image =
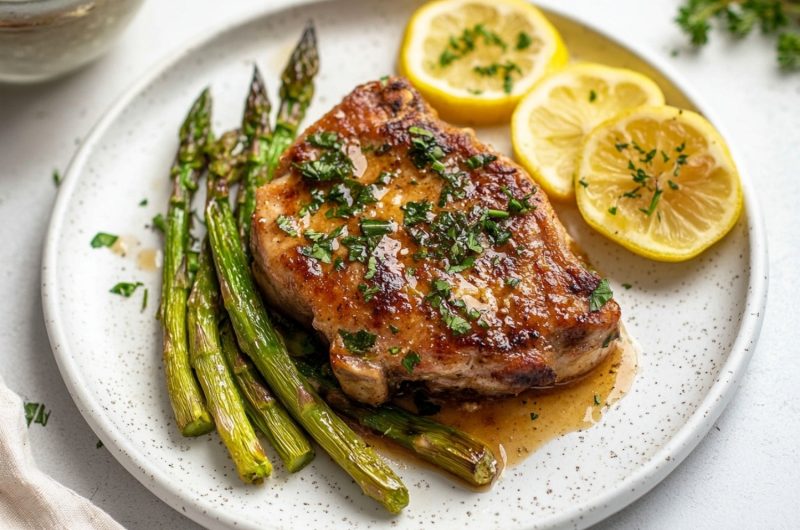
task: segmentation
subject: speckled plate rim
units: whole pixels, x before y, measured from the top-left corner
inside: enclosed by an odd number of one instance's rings
[[[144,89],[183,58],[202,46],[247,23],[295,7],[334,0],[283,0],[244,14],[221,26],[200,33],[175,52],[155,65],[121,95],[89,133],[69,165],[52,213],[45,241],[41,274],[43,309],[47,331],[56,361],[69,392],[83,417],[116,459],[147,488],[173,508],[199,523],[209,527],[232,526],[237,522],[213,505],[203,506],[196,503],[164,472],[148,466],[148,460],[105,416],[95,396],[87,391],[62,326],[59,298],[58,247],[67,213],[77,184],[77,179],[100,139],[121,113]],[[730,148],[740,171],[743,187],[750,248],[750,274],[743,315],[737,336],[715,382],[697,408],[680,429],[648,461],[615,487],[580,504],[532,523],[531,528],[585,528],[623,509],[653,488],[681,463],[706,435],[735,393],[754,351],[763,320],[768,284],[768,259],[764,219],[749,174],[744,168],[734,146]],[[683,77],[652,51],[610,34],[594,23],[561,7],[556,0],[545,0],[535,4],[566,18],[577,21],[607,39],[624,47],[658,70],[686,95],[705,116],[716,125],[714,115]],[[726,138],[725,130],[719,132]]]

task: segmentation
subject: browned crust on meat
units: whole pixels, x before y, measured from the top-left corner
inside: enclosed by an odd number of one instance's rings
[[[468,390],[487,395],[513,394],[532,387],[550,386],[580,376],[599,363],[610,349],[609,339],[616,335],[621,310],[613,299],[597,311],[589,310],[589,297],[601,279],[570,250],[565,232],[545,195],[519,166],[477,140],[471,130],[455,128],[441,121],[405,79],[395,78],[361,85],[303,134],[282,158],[276,180],[258,190],[252,242],[257,277],[271,303],[312,326],[330,341],[331,364],[345,391],[364,402],[381,403],[404,381],[417,381],[436,391]],[[357,287],[364,282],[365,266],[353,261],[342,271],[298,253],[298,248],[309,243],[302,237],[290,237],[276,226],[277,215],[296,215],[302,204],[309,202],[312,185],[297,172],[296,164],[319,157],[320,150],[305,140],[315,131],[336,131],[356,166],[356,179],[364,184],[374,182],[382,170],[398,172],[378,204],[367,207],[363,215],[347,220],[325,218],[326,207],[301,221],[305,228],[328,232],[345,222],[349,234],[359,234],[358,219],[366,216],[395,220],[401,228],[383,239],[376,252],[380,260],[371,283],[380,289],[368,303]],[[506,244],[484,250],[470,270],[448,275],[441,260],[414,260],[417,243],[402,229],[402,204],[426,198],[435,204],[444,181],[430,169],[417,169],[409,159],[411,126],[428,129],[446,150],[445,164],[452,167],[477,154],[493,153],[498,159],[470,173],[471,182],[463,199],[447,204],[446,208],[466,211],[475,206],[503,210],[509,201],[504,188],[518,198],[530,194],[535,209],[506,221],[513,238]],[[426,299],[432,279],[446,278],[460,296],[484,310],[487,330],[475,324],[465,336],[455,336]],[[338,330],[366,330],[378,336],[375,347],[365,355],[355,355],[345,349]],[[400,362],[408,350],[418,353],[421,361],[410,373]],[[521,280],[513,287],[505,283],[510,276]],[[403,348],[400,354],[390,355],[389,348]],[[340,248],[334,254],[346,258],[346,249]],[[389,331],[390,324],[400,329],[396,334]]]

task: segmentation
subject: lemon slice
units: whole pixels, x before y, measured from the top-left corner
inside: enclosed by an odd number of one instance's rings
[[[550,74],[538,82],[530,93],[524,97],[515,111],[512,120],[512,138],[515,156],[526,168],[551,197],[564,200],[574,197],[573,178],[584,138],[595,126],[625,110],[644,105],[662,105],[664,101],[663,93],[653,81],[641,74],[629,70],[582,62]]]
[[[428,3],[418,9],[408,23],[399,59],[399,71],[408,78],[445,119],[476,124],[500,123],[508,119],[520,98],[545,73],[566,63],[568,53],[559,34],[537,8],[522,0],[442,0]]]
[[[588,135],[583,146],[575,184],[577,204],[584,218],[593,228],[637,254],[659,261],[683,261],[696,256],[723,237],[733,227],[741,212],[743,199],[738,173],[724,140],[708,121],[696,113],[667,106],[633,109],[600,125]]]

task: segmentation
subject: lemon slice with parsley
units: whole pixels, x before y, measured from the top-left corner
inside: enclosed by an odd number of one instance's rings
[[[724,141],[712,125],[704,118],[696,113],[668,106],[633,109],[600,125],[588,135],[583,146],[575,184],[577,204],[584,218],[593,228],[637,254],[659,261],[676,262],[693,258],[719,240],[732,229],[742,210],[743,198],[738,172]]]
[[[445,119],[476,124],[500,123],[508,119],[518,101],[545,73],[566,63],[568,53],[559,34],[539,10],[524,0],[441,0],[425,4],[414,13],[407,26],[399,60],[400,73],[408,78]]]
[[[550,74],[540,80],[519,104],[512,117],[512,138],[515,156],[551,197],[564,200],[574,197],[573,179],[584,137],[598,124],[626,110],[640,106],[664,104],[664,96],[657,84],[644,75],[630,70],[589,63],[579,63]]]

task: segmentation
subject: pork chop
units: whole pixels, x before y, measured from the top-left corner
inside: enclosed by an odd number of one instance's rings
[[[311,127],[285,152],[273,181],[258,190],[251,242],[256,276],[271,304],[316,329],[329,342],[331,366],[345,393],[364,403],[382,404],[407,381],[424,385],[432,392],[469,392],[481,395],[511,395],[533,387],[547,387],[580,377],[602,361],[617,339],[620,310],[602,279],[571,251],[569,239],[545,196],[518,165],[477,140],[472,130],[456,128],[443,122],[404,78],[391,78],[361,85]]]

